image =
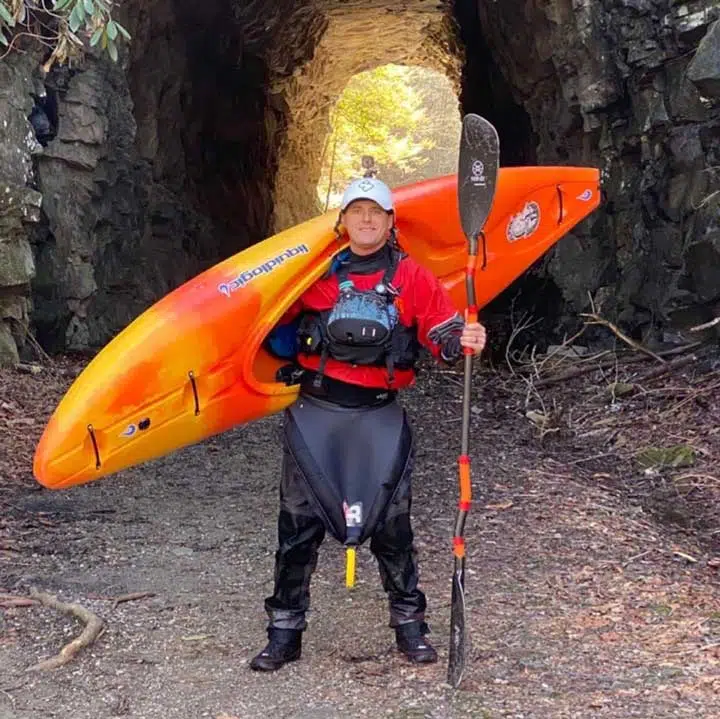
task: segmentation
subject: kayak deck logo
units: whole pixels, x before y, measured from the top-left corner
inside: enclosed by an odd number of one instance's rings
[[[275,269],[280,266],[286,261],[295,257],[309,253],[309,247],[305,244],[301,244],[294,247],[288,248],[278,255],[255,267],[240,274],[232,281],[218,285],[218,291],[228,297],[235,291],[242,288],[255,278],[262,275],[271,273]]]
[[[530,237],[537,229],[540,223],[540,206],[534,201],[527,202],[522,210],[511,218],[508,224],[506,232],[507,239],[511,243],[524,238]]]

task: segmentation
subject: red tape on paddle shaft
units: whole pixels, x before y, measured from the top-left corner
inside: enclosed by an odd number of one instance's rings
[[[456,557],[460,559],[465,558],[465,543],[464,538],[460,537],[453,537],[453,552]]]
[[[471,504],[472,497],[471,476],[470,468],[471,462],[469,456],[461,454],[458,460],[460,481],[460,493],[459,508],[464,511],[469,511]]]

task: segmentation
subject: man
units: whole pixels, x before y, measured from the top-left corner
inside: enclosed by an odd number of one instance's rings
[[[453,363],[461,357],[465,346],[478,355],[486,344],[485,330],[479,323],[465,324],[436,277],[401,252],[395,240],[395,216],[390,188],[376,178],[362,178],[351,183],[343,195],[336,231],[340,240],[345,232],[350,244],[328,274],[308,289],[282,321],[297,320],[298,372],[289,373],[301,384],[299,400],[286,411],[274,593],[264,601],[269,618],[267,646],[249,663],[254,670],[271,671],[300,658],[310,580],[326,530],[352,548],[369,539],[390,604],[390,626],[395,628],[397,647],[412,663],[436,662],[438,654],[425,638],[425,596],[418,586],[418,574],[410,519],[412,454],[412,434],[404,411],[396,401],[397,391],[415,381],[414,365],[421,344],[438,360]]]

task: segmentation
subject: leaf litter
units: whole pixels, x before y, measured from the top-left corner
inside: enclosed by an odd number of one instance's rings
[[[258,421],[99,482],[58,492],[46,491],[31,478],[32,454],[46,420],[85,361],[77,358],[54,359],[38,371],[0,370],[0,709],[14,719],[57,716],[78,719],[103,716],[321,719],[346,715],[405,717],[711,717],[720,715],[720,405],[716,388],[720,374],[706,355],[648,377],[640,363],[618,361],[610,371],[606,355],[596,370],[548,383],[572,358],[537,376],[484,364],[476,370],[471,439],[475,496],[467,527],[467,590],[472,657],[459,691],[446,685],[452,529],[457,493],[456,460],[459,449],[460,372],[428,365],[404,401],[418,434],[413,513],[429,622],[441,662],[429,667],[408,666],[395,651],[375,564],[366,546],[358,554],[358,586],[350,593],[343,587],[343,549],[327,539],[312,584],[312,607],[301,660],[271,676],[249,672],[246,661],[264,644],[263,600],[272,588],[280,417]],[[77,620],[28,600],[35,588],[86,608],[104,621],[103,633],[58,670],[28,673],[29,668],[56,654],[81,632]]]

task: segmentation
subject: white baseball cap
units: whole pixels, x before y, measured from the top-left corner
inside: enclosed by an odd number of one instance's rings
[[[394,211],[391,189],[383,182],[374,178],[360,178],[351,182],[346,189],[343,195],[340,208],[341,213],[345,211],[349,204],[356,200],[362,199],[366,199],[374,201],[383,209],[388,212]]]

